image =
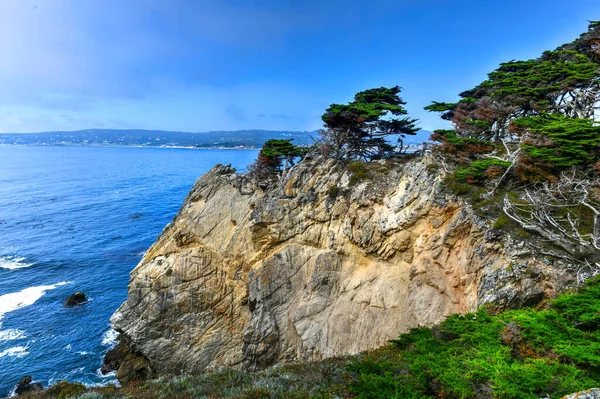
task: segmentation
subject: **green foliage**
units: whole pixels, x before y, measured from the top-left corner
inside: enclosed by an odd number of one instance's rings
[[[341,190],[340,189],[337,185],[334,185],[329,188],[327,192],[329,198],[333,199],[337,198],[340,193]]]
[[[303,149],[291,143],[294,139],[268,139],[264,144],[261,150],[262,155],[269,157],[277,157],[281,158],[292,157],[299,157],[303,155]]]
[[[502,174],[511,164],[510,162],[498,160],[498,159],[485,158],[472,162],[468,167],[459,169],[453,174],[458,181],[465,181],[471,183],[477,183],[483,181],[485,178],[496,177]]]
[[[398,85],[391,88],[382,87],[366,90],[356,94],[353,102],[346,104],[332,104],[322,116],[325,128],[321,133],[322,140],[332,147],[332,151],[337,158],[344,158],[369,160],[387,156],[393,151],[393,147],[385,139],[389,137],[396,135],[401,145],[404,135],[414,135],[418,130],[416,126],[416,120],[406,117],[400,117],[408,113],[403,107],[406,103],[399,96],[401,89]]]
[[[503,214],[499,216],[494,223],[492,227],[499,230],[502,229],[511,224],[512,220],[508,217]]]
[[[529,309],[510,311],[493,317],[483,310],[463,316],[456,315],[448,318],[438,327],[433,329],[414,329],[392,342],[396,348],[393,353],[376,351],[351,365],[350,369],[356,376],[350,390],[359,398],[420,398],[433,397],[456,398],[475,398],[483,390],[489,393],[484,397],[509,398],[535,398],[544,397],[559,398],[569,393],[597,386],[600,381],[600,333],[597,329],[600,323],[600,279],[596,278],[578,293],[564,295],[553,301],[551,309],[539,311]]]
[[[291,143],[294,139],[270,139],[265,142],[258,155],[257,159],[253,164],[249,166],[249,172],[257,181],[265,181],[280,172],[285,161],[286,167],[294,164],[294,160],[302,157],[306,154],[307,148],[297,146]]]
[[[362,181],[367,179],[371,177],[371,174],[365,162],[359,161],[354,161],[347,166],[347,170],[351,173],[349,184],[351,187]]]
[[[546,51],[537,59],[507,61],[489,74],[487,79],[472,89],[460,93],[461,100],[454,103],[434,102],[424,109],[434,112],[440,112],[442,119],[451,120],[456,131],[437,131],[432,138],[440,143],[437,148],[449,162],[459,168],[455,175],[458,179],[472,183],[481,183],[502,176],[504,185],[521,184],[515,177],[525,182],[535,183],[546,180],[557,182],[562,171],[573,168],[582,175],[597,173],[591,166],[599,159],[600,127],[595,125],[594,117],[600,98],[600,30],[598,22],[592,21],[587,31],[576,40],[551,51]],[[509,159],[514,165],[514,172],[507,175],[497,173],[505,166],[499,164],[485,171],[485,163],[476,164],[492,151],[496,157],[508,157],[519,148],[519,157]],[[476,152],[463,147],[477,145],[463,140],[476,139],[481,141]],[[595,169],[600,172],[600,162]],[[485,142],[491,143],[486,148]]]
[[[600,148],[600,126],[596,126],[591,119],[570,118],[557,114],[519,118],[513,121],[513,130],[525,136],[522,141],[521,147],[523,152],[520,164],[517,169],[522,179],[527,180],[543,179],[548,176],[555,176],[561,171],[576,166],[587,166],[597,161]]]
[[[556,101],[567,91],[586,87],[597,79],[600,72],[600,66],[593,62],[585,55],[573,50],[546,51],[540,58],[526,61],[512,61],[501,64],[499,68],[488,75],[488,80],[482,83],[479,90],[487,95],[520,107],[528,114],[530,110],[545,111],[556,110]]]
[[[65,399],[77,397],[77,396],[82,394],[86,391],[86,387],[80,383],[70,383],[67,381],[61,381],[49,388],[45,393],[50,397],[61,399]]]

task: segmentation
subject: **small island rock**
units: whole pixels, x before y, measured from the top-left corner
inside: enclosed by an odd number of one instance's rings
[[[66,307],[72,307],[76,306],[81,305],[87,302],[87,298],[84,292],[77,292],[69,296],[66,300],[65,298],[64,305]]]

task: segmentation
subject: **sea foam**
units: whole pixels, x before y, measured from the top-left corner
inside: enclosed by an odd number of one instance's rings
[[[11,293],[0,296],[0,319],[4,318],[4,315],[10,312],[32,305],[46,293],[46,291],[54,289],[60,286],[68,284],[70,282],[62,282],[52,285],[36,286],[27,288],[15,293]]]
[[[0,330],[0,341],[9,341],[19,339],[26,338],[25,332],[19,329],[8,329],[6,330]]]
[[[111,329],[108,329],[103,335],[101,343],[103,346],[112,347],[117,343],[117,340],[118,334],[115,330]]]
[[[0,358],[2,358],[6,356],[13,357],[21,358],[29,353],[29,348],[24,346],[17,346],[15,347],[9,348],[0,352]]]
[[[12,270],[17,269],[26,268],[34,265],[34,263],[24,261],[27,260],[23,257],[9,256],[2,256],[0,259],[0,268]]]

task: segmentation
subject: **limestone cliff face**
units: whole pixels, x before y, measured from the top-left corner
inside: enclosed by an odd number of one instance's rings
[[[575,270],[531,250],[521,242],[496,234],[461,201],[443,192],[440,172],[429,172],[426,159],[392,165],[382,165],[376,178],[348,187],[351,175],[341,163],[306,161],[286,172],[278,186],[265,192],[253,189],[246,178],[227,166],[217,166],[197,181],[178,214],[131,274],[128,298],[110,320],[137,354],[144,355],[157,373],[188,373],[228,366],[258,369],[283,361],[319,359],[358,352],[380,346],[412,327],[436,324],[450,314],[470,312],[489,302],[498,308],[534,305],[574,282]]]

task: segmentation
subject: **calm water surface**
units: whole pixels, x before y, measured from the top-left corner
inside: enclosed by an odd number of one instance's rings
[[[113,382],[114,376],[101,376],[99,372],[102,357],[114,343],[115,333],[109,327],[109,317],[126,297],[129,273],[166,225],[173,218],[196,179],[217,163],[230,164],[242,172],[258,153],[253,150],[209,150],[77,147],[6,147],[0,147],[0,396],[7,395],[23,375],[30,375],[45,385],[64,379],[91,384]],[[82,307],[67,309],[62,306],[62,300],[75,291],[84,291],[91,300]]]

